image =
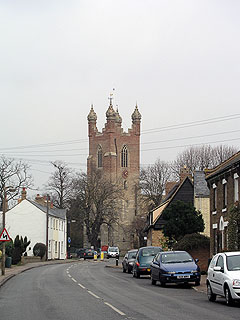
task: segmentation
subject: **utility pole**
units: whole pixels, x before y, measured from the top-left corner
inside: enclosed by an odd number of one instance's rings
[[[47,193],[47,204],[46,219],[46,262],[48,259],[48,235],[49,219],[49,196]]]

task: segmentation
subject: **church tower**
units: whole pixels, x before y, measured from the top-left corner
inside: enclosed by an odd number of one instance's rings
[[[140,170],[140,135],[141,115],[136,104],[132,117],[132,127],[126,132],[123,131],[122,124],[122,119],[117,109],[115,112],[112,102],[112,98],[110,98],[110,103],[106,113],[106,121],[105,126],[100,133],[97,128],[97,116],[92,106],[88,116],[89,155],[87,161],[87,174],[90,175],[92,170],[102,170],[103,174],[113,183],[121,181],[124,196],[121,202],[119,215],[117,224],[111,227],[111,231],[107,226],[102,226],[100,238],[101,245],[118,246],[123,251],[133,248],[133,244],[134,236],[131,225],[138,210],[137,205],[138,199],[138,189]]]

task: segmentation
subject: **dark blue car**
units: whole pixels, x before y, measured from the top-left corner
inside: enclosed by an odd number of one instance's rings
[[[133,272],[133,277],[139,278],[141,274],[142,275],[150,275],[151,272],[150,265],[154,258],[162,249],[161,247],[149,246],[145,247],[141,247],[138,251],[133,267],[132,274]]]
[[[184,251],[169,251],[165,252],[161,252],[156,255],[151,264],[151,281],[154,286],[158,280],[163,287],[167,283],[184,283],[193,282],[197,285],[199,285],[201,276],[199,266],[197,265],[198,259],[194,260],[188,252]]]

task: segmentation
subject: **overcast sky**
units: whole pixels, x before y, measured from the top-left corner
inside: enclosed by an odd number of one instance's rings
[[[239,88],[240,58],[240,0],[70,0],[0,0],[0,80],[1,134],[0,153],[10,157],[29,159],[36,186],[43,191],[42,184],[46,182],[52,169],[48,161],[63,160],[76,169],[85,170],[88,151],[87,117],[92,103],[98,117],[97,125],[100,132],[105,122],[105,115],[109,102],[108,97],[114,87],[114,105],[118,106],[125,130],[131,126],[131,115],[137,102],[142,115],[141,158],[141,165],[154,163],[157,158],[164,160],[174,160],[178,153],[184,150],[184,145],[204,143],[217,144],[223,143],[240,147],[239,121],[240,117],[240,92]],[[190,126],[184,124],[207,120]],[[182,128],[170,128],[180,124]],[[53,145],[40,146],[49,143]],[[35,148],[28,147],[36,144]],[[15,147],[26,146],[21,149]]]

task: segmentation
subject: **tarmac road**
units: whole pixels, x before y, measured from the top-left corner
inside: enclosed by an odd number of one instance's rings
[[[218,299],[216,303],[212,303],[207,300],[206,294],[194,291],[190,286],[171,285],[164,288],[158,286],[152,286],[148,277],[143,277],[139,279],[133,278],[131,274],[124,274],[120,268],[105,268],[106,265],[115,261],[105,262],[83,261],[65,264],[51,265],[26,271],[7,281],[0,289],[0,309],[1,319],[10,320],[40,320],[57,319],[61,320],[82,319],[106,320],[111,319],[159,319],[163,320],[200,319],[222,320],[239,319],[240,306],[230,307],[226,306],[224,299]]]

